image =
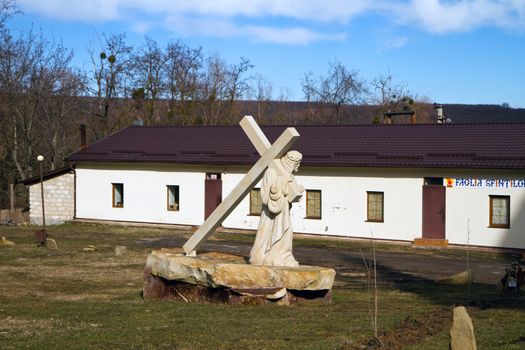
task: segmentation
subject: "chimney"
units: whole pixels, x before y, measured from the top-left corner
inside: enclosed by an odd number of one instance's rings
[[[87,148],[86,137],[86,126],[85,124],[81,124],[80,127],[80,150],[83,150]]]
[[[438,104],[434,103],[434,109],[436,110],[437,118],[437,123],[440,124],[445,123],[445,119],[443,113],[443,106]]]
[[[410,124],[416,124],[417,122],[416,113],[412,111],[410,115]]]

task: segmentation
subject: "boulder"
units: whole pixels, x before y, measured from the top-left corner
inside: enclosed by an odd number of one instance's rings
[[[122,246],[118,245],[119,246],[115,246],[115,255],[118,256],[124,255],[127,251],[127,247],[126,246]]]
[[[50,250],[58,250],[58,247],[55,239],[49,238],[47,238],[46,241],[46,248]]]
[[[453,311],[453,323],[450,332],[450,350],[475,350],[477,349],[473,325],[470,317],[467,312],[466,308],[462,306],[458,307],[455,307]]]
[[[336,271],[330,268],[311,266],[285,267],[254,265],[248,264],[246,258],[234,255],[211,253],[194,256],[185,256],[184,254],[168,250],[158,250],[151,253],[147,258],[146,269],[152,276],[145,275],[144,297],[161,298],[158,291],[152,290],[163,284],[160,295],[168,297],[172,294],[182,296],[181,288],[185,289],[185,297],[175,299],[203,301],[210,298],[209,294],[213,292],[215,297],[220,296],[220,302],[225,300],[229,303],[243,303],[247,300],[260,299],[288,304],[299,299],[321,299],[325,300],[330,299]],[[187,285],[199,286],[193,289]],[[235,296],[242,296],[239,301]],[[170,288],[176,292],[169,293]]]
[[[1,237],[0,240],[0,246],[10,246],[16,244],[13,242],[8,240],[4,237]]]
[[[473,274],[471,270],[467,270],[453,275],[449,277],[437,280],[434,282],[435,284],[450,285],[467,285],[472,284],[474,278]]]

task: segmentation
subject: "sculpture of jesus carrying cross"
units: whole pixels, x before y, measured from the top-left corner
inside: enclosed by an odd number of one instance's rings
[[[205,240],[235,208],[257,183],[263,178],[260,192],[263,205],[259,226],[255,242],[250,254],[250,263],[258,265],[289,266],[298,266],[298,262],[294,258],[292,252],[292,237],[293,233],[289,213],[292,202],[296,202],[301,198],[304,188],[296,183],[292,173],[297,171],[302,157],[300,153],[296,151],[287,152],[299,136],[295,128],[287,128],[272,146],[251,116],[246,116],[241,120],[240,124],[261,157],[232,191],[188,240],[183,247],[187,255],[195,255],[198,248],[202,245]]]

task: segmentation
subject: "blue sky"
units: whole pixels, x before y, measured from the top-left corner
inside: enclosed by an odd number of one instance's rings
[[[146,0],[17,0],[18,6],[24,12],[10,22],[11,29],[41,28],[44,34],[63,41],[66,46],[76,49],[75,65],[88,67],[87,48],[96,41],[97,34],[126,32],[130,43],[137,46],[142,43],[144,36],[148,35],[160,43],[181,38],[192,47],[202,46],[207,54],[217,53],[230,63],[238,62],[241,56],[249,59],[254,66],[253,71],[272,83],[275,98],[283,91],[292,100],[302,100],[301,80],[308,71],[318,75],[327,72],[329,61],[340,60],[347,68],[357,71],[363,79],[371,80],[379,75],[390,73],[397,82],[405,82],[412,93],[427,97],[430,102],[449,103],[494,104],[508,103],[513,107],[525,107],[525,0],[392,0],[388,1],[344,0],[194,0],[188,1]]]

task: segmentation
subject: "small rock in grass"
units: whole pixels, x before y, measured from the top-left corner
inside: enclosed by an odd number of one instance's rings
[[[450,332],[450,341],[449,348],[452,350],[477,350],[476,341],[472,321],[465,307],[460,306],[454,308],[453,313],[453,323]]]
[[[0,246],[10,246],[16,244],[13,242],[8,240],[4,237],[1,237],[0,240]]]
[[[468,285],[472,284],[474,278],[473,274],[471,270],[467,270],[453,275],[447,278],[440,279],[435,281],[434,283],[436,284],[449,285]]]
[[[58,250],[58,248],[57,244],[55,240],[51,238],[47,238],[46,241],[46,248],[50,250]]]
[[[87,247],[83,248],[83,251],[86,252],[90,252],[97,251],[97,248],[93,245],[88,245]]]
[[[116,256],[119,256],[123,255],[127,252],[127,248],[126,246],[122,246],[118,245],[120,246],[115,246],[115,252]]]

